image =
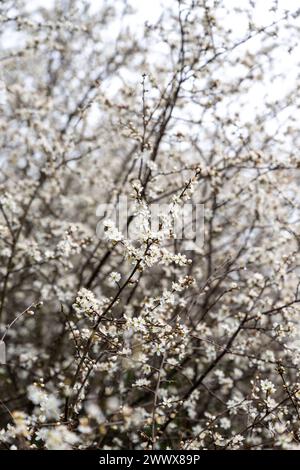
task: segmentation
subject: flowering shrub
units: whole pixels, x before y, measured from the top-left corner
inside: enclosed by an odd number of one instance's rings
[[[0,256],[0,336],[1,340],[0,447],[9,449],[299,449],[300,430],[299,267],[299,155],[297,61],[300,10],[281,1],[250,2],[209,0],[185,0],[157,3],[156,13],[144,22],[134,2],[77,0],[30,7],[31,2],[5,0],[1,4],[1,51]],[[171,227],[184,204],[203,205],[203,240],[177,238]],[[110,213],[122,196],[130,200],[131,212],[125,216],[125,227],[118,226]],[[155,203],[162,207],[157,227],[151,227],[150,205]],[[100,214],[99,203],[109,209]],[[134,236],[127,229],[135,224]]]

